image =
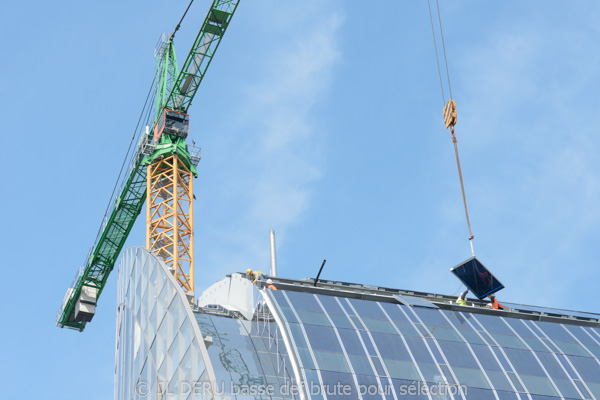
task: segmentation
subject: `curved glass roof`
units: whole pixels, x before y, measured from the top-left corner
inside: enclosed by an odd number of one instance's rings
[[[546,322],[423,307],[295,291],[278,290],[267,292],[293,341],[293,351],[301,367],[302,376],[308,388],[317,387],[309,396],[313,399],[403,399],[535,399],[585,399],[600,398],[600,328]]]

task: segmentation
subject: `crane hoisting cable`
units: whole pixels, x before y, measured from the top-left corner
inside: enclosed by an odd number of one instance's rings
[[[469,236],[468,238],[472,255],[475,256],[473,244],[474,235],[472,233],[468,211],[466,198],[463,180],[454,127],[457,121],[456,103],[452,98],[452,94],[446,54],[440,13],[438,0],[436,2],[440,33],[444,57],[448,89],[451,98],[446,102],[438,52],[430,1],[428,1],[429,12],[435,51],[441,90],[444,105],[443,114],[446,129],[450,129],[455,152],[459,177]]]

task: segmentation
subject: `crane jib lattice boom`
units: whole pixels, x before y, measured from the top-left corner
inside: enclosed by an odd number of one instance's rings
[[[156,126],[143,136],[131,161],[128,172],[118,191],[118,195],[101,226],[98,236],[84,264],[79,270],[64,298],[57,316],[57,326],[71,328],[81,332],[94,315],[96,303],[106,284],[107,279],[142,208],[146,199],[148,165],[159,157],[165,157],[169,154],[177,154],[183,163],[196,175],[195,166],[199,160],[199,154],[190,154],[183,137],[170,143],[166,143],[167,138],[158,142],[155,137]],[[214,0],[190,51],[181,69],[174,80],[172,88],[163,104],[157,104],[157,117],[171,109],[186,114],[224,34],[238,5],[239,0]]]

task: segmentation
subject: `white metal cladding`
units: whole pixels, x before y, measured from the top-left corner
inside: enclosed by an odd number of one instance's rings
[[[216,282],[204,291],[198,299],[197,304],[200,306],[205,306],[213,304],[220,305],[231,311],[238,311],[248,320],[252,319],[257,303],[262,300],[262,296],[258,290],[244,274],[235,273],[221,280]]]
[[[219,395],[210,389],[216,387],[215,374],[209,359],[204,340],[185,295],[164,263],[142,247],[134,247],[127,250],[122,257],[119,269],[115,367],[115,400],[142,399],[148,400],[161,399],[187,399],[220,400]]]

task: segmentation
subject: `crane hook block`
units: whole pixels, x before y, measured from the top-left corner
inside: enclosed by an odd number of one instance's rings
[[[444,114],[445,127],[448,128],[455,125],[457,121],[457,115],[455,101],[451,99],[450,99],[444,108],[443,114]]]

